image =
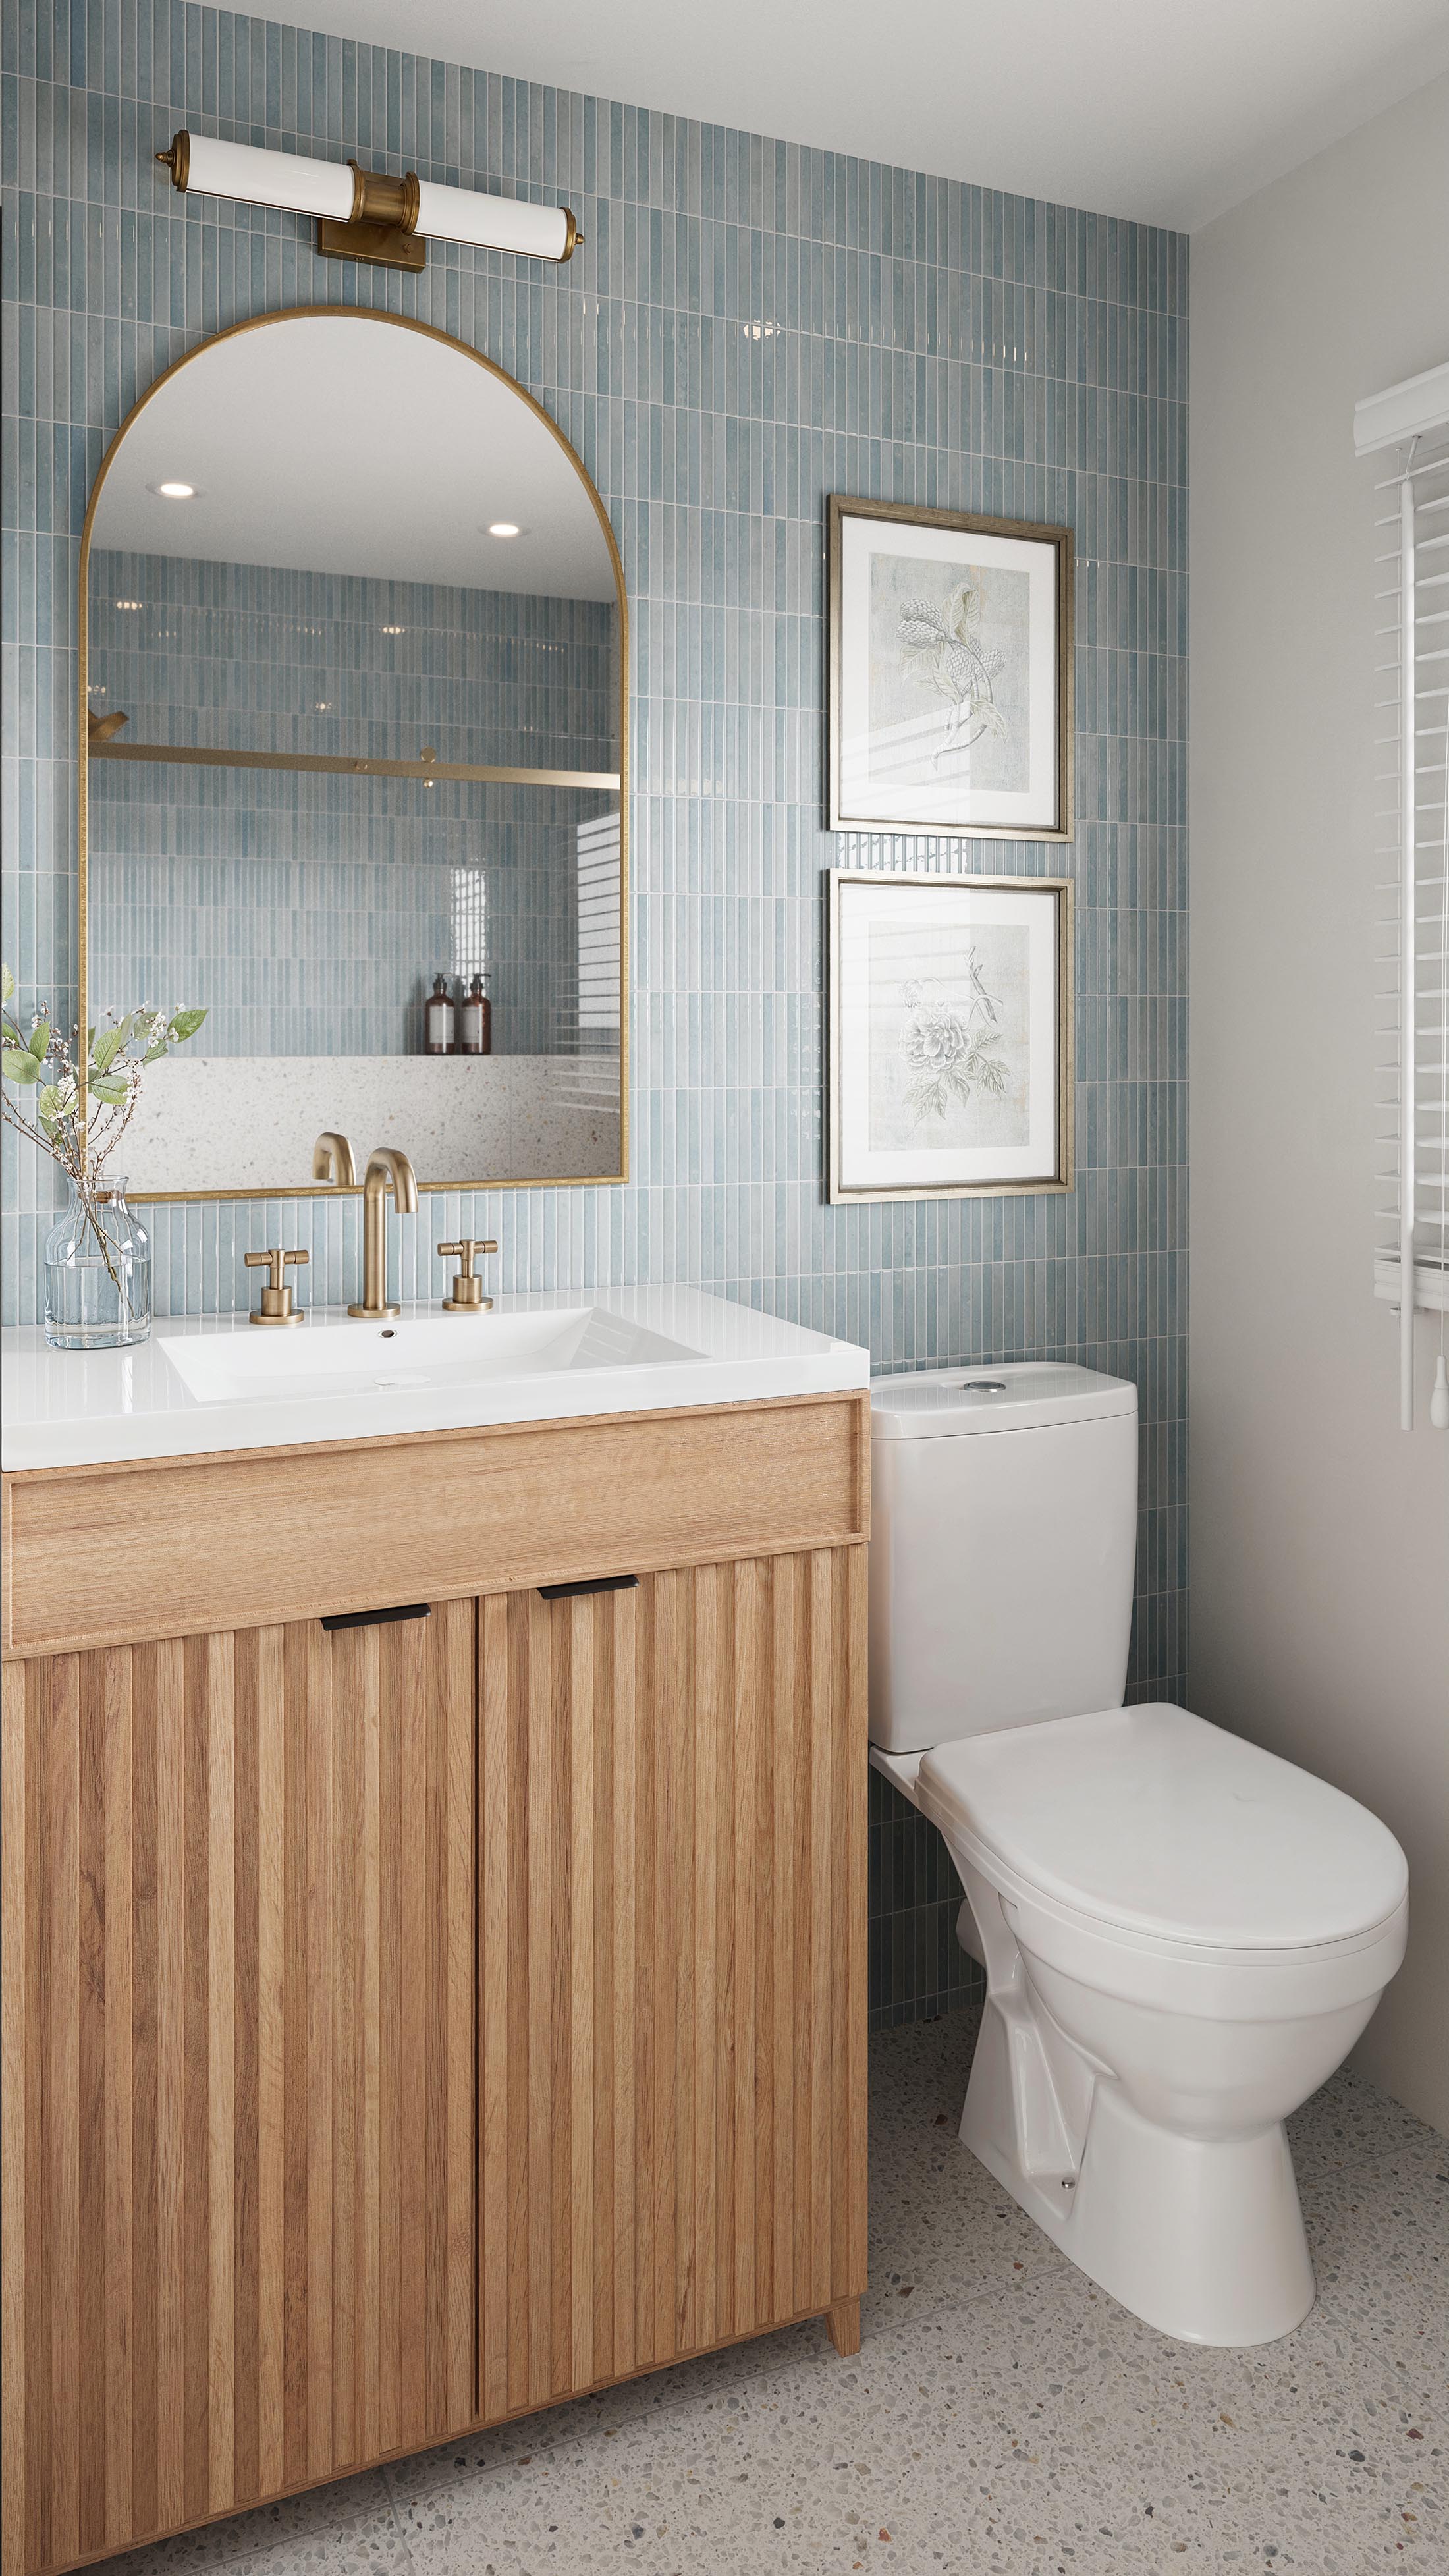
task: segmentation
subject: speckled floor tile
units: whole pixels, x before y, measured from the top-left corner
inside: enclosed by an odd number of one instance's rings
[[[893,2335],[831,2376],[784,2371],[737,2400],[682,2407],[667,2423],[625,2431],[598,2445],[573,2445],[454,2493],[416,2499],[402,2518],[417,2567],[430,2576],[535,2576],[541,2571],[637,2570],[650,2576],[694,2576],[694,2570],[901,2568],[1006,2570],[1006,2576],[1109,2576],[1170,2566],[1294,2565],[1320,2576],[1354,2576],[1411,2547],[1431,2567],[1443,2533],[1427,2486],[1396,2460],[1371,2480],[1349,2441],[1332,2408],[1306,2417],[1275,2383],[1268,2406],[1231,2372],[1220,2386],[1209,2355],[1193,2355],[1197,2368],[1166,2377],[1157,2356],[1116,2348],[1114,2309],[1088,2325],[1062,2301],[982,2343],[977,2330],[992,2311],[973,2306],[953,2334],[942,2319],[911,2336]],[[1354,2423],[1383,2420],[1361,2399]]]
[[[338,2574],[349,2563],[343,2558],[308,2557],[307,2552],[319,2543],[331,2545],[355,2536],[393,2530],[394,2523],[384,2470],[374,2469],[125,2554],[105,2562],[106,2576],[201,2576],[203,2571],[251,2558],[285,2543],[296,2553],[291,2562],[298,2571],[315,2567],[318,2576]]]
[[[328,2488],[210,2526],[186,2537],[189,2553],[178,2557],[179,2541],[165,2542],[106,2561],[107,2573],[125,2571],[125,2576],[164,2576],[174,2570],[202,2571],[225,2566],[233,2576],[325,2576],[409,2576],[410,2553],[380,2472],[371,2472],[366,2482],[373,2490],[369,2505],[351,2514],[328,2508]]]
[[[1449,2177],[1449,2141],[1345,2068],[1334,2075],[1286,2124],[1301,2188],[1309,2188],[1323,2176],[1370,2167],[1380,2173],[1397,2172],[1409,2179],[1421,2175],[1426,2167],[1442,2181]]]
[[[1407,2176],[1398,2157],[1321,2176],[1300,2193],[1318,2292],[1317,2305],[1303,2332],[1330,2333],[1350,2341],[1360,2352],[1409,2358],[1417,2345],[1436,2362],[1445,2384],[1449,2386],[1449,2179],[1449,2157],[1427,2158]]]
[[[956,2133],[974,2036],[973,2015],[879,2033],[872,2044],[871,2283],[861,2355],[843,2362],[812,2323],[421,2455],[383,2472],[116,2563],[118,2576],[193,2576],[226,2562],[230,2576],[765,2576],[833,2576],[891,2569],[918,2576],[1153,2576],[1182,2569],[1364,2576],[1394,2564],[1449,2569],[1446,2264],[1449,2146],[1355,2078],[1339,2076],[1294,2124],[1320,2299],[1298,2334],[1251,2353],[1204,2351],[1160,2337],[1079,2275],[961,2147]]]

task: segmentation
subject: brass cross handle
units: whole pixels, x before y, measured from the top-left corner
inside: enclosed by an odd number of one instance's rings
[[[282,1279],[285,1266],[308,1266],[310,1258],[308,1250],[271,1248],[261,1252],[249,1252],[244,1255],[245,1267],[266,1268],[269,1273],[268,1283],[263,1287],[261,1306],[250,1314],[249,1321],[256,1325],[289,1325],[301,1323],[304,1315],[295,1307],[292,1287]]]
[[[460,1260],[460,1272],[453,1282],[450,1296],[443,1301],[443,1312],[477,1314],[491,1309],[493,1301],[484,1295],[482,1283],[474,1274],[474,1257],[497,1253],[498,1247],[495,1239],[461,1238],[455,1241],[442,1242],[437,1245],[437,1252],[442,1258],[455,1257]]]

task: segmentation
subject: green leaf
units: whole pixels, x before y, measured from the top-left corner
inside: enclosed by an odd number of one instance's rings
[[[95,1076],[107,1073],[124,1044],[123,1027],[116,1027],[104,1033],[96,1043],[92,1056],[92,1071]]]
[[[12,998],[16,988],[12,973],[7,964],[0,964],[0,1000],[8,1001]]]
[[[33,1084],[39,1081],[41,1069],[40,1065],[26,1048],[7,1048],[0,1057],[0,1066],[7,1077],[20,1084]]]
[[[115,1106],[124,1105],[129,1095],[130,1086],[125,1078],[106,1074],[92,1080],[89,1085],[90,1092],[105,1104]]]
[[[0,1036],[7,1047],[25,1048],[28,1053],[28,1046],[26,1041],[8,1019],[0,1021]]]
[[[36,1107],[38,1118],[47,1134],[53,1134],[64,1123],[74,1105],[73,1091],[70,1086],[54,1083],[43,1086],[38,1093]]]
[[[29,1052],[38,1064],[43,1064],[50,1051],[52,1040],[52,1031],[48,1022],[42,1018],[35,1026],[26,1042]]]
[[[163,1038],[150,1046],[146,1052],[140,1057],[139,1062],[143,1068],[167,1056],[169,1049],[167,1041]]]
[[[173,1040],[179,1042],[189,1038],[200,1028],[208,1014],[206,1008],[189,1008],[175,1012],[170,1024],[170,1034]]]

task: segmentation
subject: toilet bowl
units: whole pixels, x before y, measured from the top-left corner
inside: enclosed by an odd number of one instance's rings
[[[1123,1707],[1135,1502],[1135,1391],[1079,1369],[995,1369],[988,1397],[965,1371],[875,1384],[877,1500],[872,1572],[872,1761],[941,1829],[965,1888],[959,1936],[987,1970],[987,1998],[960,2130],[966,2145],[1083,2271],[1157,2329],[1189,2342],[1251,2346],[1291,2332],[1313,2305],[1314,2285],[1283,2122],[1345,2057],[1403,1958],[1408,1874],[1398,1842],[1370,1812],[1316,1777],[1169,1702]],[[1075,1675],[1117,1682],[1111,1705],[1071,1704]]]
[[[1081,2268],[1155,2327],[1187,2341],[1247,2346],[1288,2333],[1312,2307],[1314,2288],[1283,2121],[1343,2060],[1403,1957],[1407,1876],[1399,1847],[1375,1817],[1325,1784],[1174,1706],[1150,1703],[940,1748],[919,1764],[916,1801],[942,1830],[966,1889],[964,1942],[988,1969],[988,1998],[960,2131],[966,2143]]]

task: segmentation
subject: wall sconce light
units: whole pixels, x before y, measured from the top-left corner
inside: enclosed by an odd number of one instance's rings
[[[156,161],[170,169],[173,187],[317,217],[317,252],[416,272],[425,266],[427,237],[565,262],[582,239],[570,210],[420,181],[414,172],[401,177],[363,170],[355,161],[345,165],[193,135],[183,129]]]

